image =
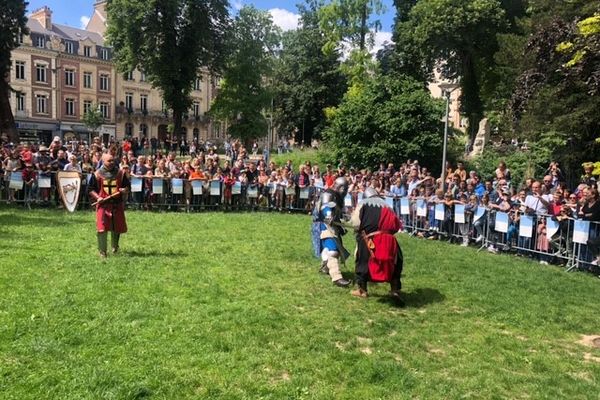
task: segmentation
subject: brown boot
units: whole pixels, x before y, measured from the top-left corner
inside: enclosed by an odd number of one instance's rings
[[[352,291],[351,290],[351,295],[356,297],[367,298],[368,296],[368,292],[360,287],[356,289]]]

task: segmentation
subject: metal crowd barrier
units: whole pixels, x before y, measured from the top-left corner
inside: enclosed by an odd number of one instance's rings
[[[568,272],[578,269],[589,270],[596,267],[591,264],[600,250],[600,223],[575,219],[569,217],[559,218],[549,215],[529,215],[517,210],[503,212],[480,206],[465,210],[465,205],[454,205],[451,210],[442,203],[434,204],[422,198],[415,199],[386,197],[386,202],[392,206],[404,224],[404,231],[408,234],[431,239],[442,239],[465,246],[475,244],[480,250],[487,249],[493,253],[503,252],[536,259],[545,264],[562,264]],[[598,251],[591,248],[590,244],[598,247]]]
[[[487,248],[490,252],[504,252],[537,259],[543,263],[563,264],[567,271],[591,268],[593,259],[598,255],[595,249],[590,248],[589,240],[600,249],[600,223],[567,218],[560,220],[548,215],[528,215],[518,211],[502,212],[479,206],[472,208],[457,204],[450,210],[443,204],[434,204],[423,198],[410,199],[406,197],[385,197],[386,201],[403,221],[405,233],[430,239],[442,239],[464,245],[476,244],[480,250]],[[245,184],[236,181],[231,187],[231,196],[225,196],[224,182],[153,177],[131,177],[131,188],[127,202],[128,209],[167,211],[249,210],[254,211],[277,211],[310,213],[323,188],[316,187],[290,188],[273,185]],[[38,172],[36,178],[30,185],[23,182],[21,173],[6,174],[0,185],[0,202],[20,204],[27,208],[38,207],[62,207],[56,184],[56,172]],[[78,209],[89,209],[88,186],[90,174],[83,174]],[[343,201],[348,215],[362,199],[362,193],[349,193]]]

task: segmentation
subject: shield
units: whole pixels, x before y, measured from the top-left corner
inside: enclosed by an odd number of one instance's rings
[[[78,203],[81,185],[81,177],[79,173],[74,171],[60,171],[57,175],[57,180],[59,192],[66,209],[70,212],[74,212]]]

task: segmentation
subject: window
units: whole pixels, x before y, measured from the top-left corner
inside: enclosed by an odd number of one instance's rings
[[[146,74],[144,72],[140,72],[140,82],[145,82],[146,80]]]
[[[21,32],[20,32],[17,37],[18,43],[19,45],[23,44],[24,40],[24,34]]]
[[[21,61],[16,61],[15,64],[15,75],[16,79],[19,79],[24,80],[25,78],[25,62]]]
[[[100,76],[99,83],[100,90],[105,91],[109,91],[109,76],[105,74],[101,74]]]
[[[16,110],[19,111],[25,111],[25,94],[21,92],[16,92]]]
[[[198,117],[200,114],[200,103],[197,101],[196,100],[193,104],[193,113],[195,117]]]
[[[201,90],[201,80],[200,78],[196,78],[194,82],[194,90],[198,90],[197,91]]]
[[[36,112],[39,114],[45,114],[48,112],[47,109],[47,104],[48,96],[46,95],[36,95]]]
[[[148,129],[146,124],[140,124],[140,136],[144,137],[145,136],[147,135],[147,131]]]
[[[84,72],[83,77],[83,84],[84,88],[92,89],[92,73],[90,72]]]
[[[125,94],[125,106],[128,111],[133,109],[133,93],[131,93],[129,92]]]
[[[46,44],[46,38],[43,36],[36,36],[36,38],[35,43],[36,47],[41,48],[45,48]]]
[[[84,100],[83,103],[83,113],[84,115],[88,113],[88,111],[90,111],[92,107],[92,101],[88,100]]]
[[[133,71],[129,71],[124,74],[124,80],[127,81],[133,81],[134,79],[133,75]]]
[[[73,42],[69,41],[65,41],[65,52],[69,54],[73,54],[74,52],[74,47]]]
[[[100,107],[99,105],[100,111],[101,113],[104,118],[107,119],[109,118],[109,103],[105,102],[100,102]]]
[[[75,114],[75,100],[71,98],[67,98],[66,100],[65,98],[65,115],[72,116],[76,115]]]
[[[131,123],[126,123],[125,126],[125,136],[133,136],[133,124]]]
[[[148,100],[148,96],[144,94],[143,94],[141,95],[140,96],[140,108],[142,111],[143,112],[147,111]]]
[[[91,46],[84,46],[84,56],[87,57],[91,57],[91,50],[92,50]]]
[[[37,64],[36,65],[36,78],[37,82],[46,82],[46,71],[47,67],[45,65]]]
[[[71,69],[65,69],[65,85],[68,86],[75,86],[75,70]]]
[[[104,48],[102,48],[100,52],[102,61],[103,60],[108,60],[109,58],[109,53],[108,49]]]

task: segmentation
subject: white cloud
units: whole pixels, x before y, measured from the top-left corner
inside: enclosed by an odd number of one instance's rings
[[[391,43],[393,42],[392,37],[392,33],[390,32],[375,32],[374,37],[374,46],[372,50],[371,51],[372,54],[376,54],[378,51],[382,49],[385,42]]]
[[[300,16],[285,9],[278,8],[274,8],[269,10],[270,15],[271,14],[274,24],[280,27],[284,31],[296,29],[298,27],[299,21]]]
[[[85,29],[87,26],[90,20],[90,17],[86,16],[81,16],[80,19],[80,23],[81,29]]]
[[[233,3],[233,7],[234,9],[239,11],[242,7],[243,9],[243,2],[241,1],[234,1]]]

